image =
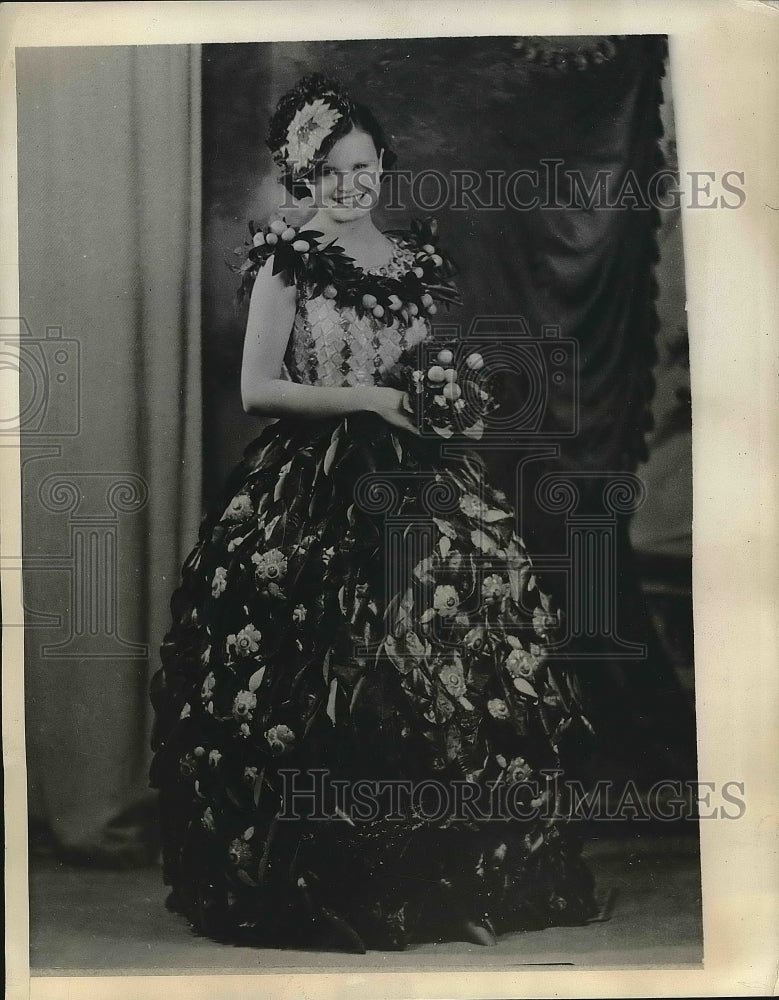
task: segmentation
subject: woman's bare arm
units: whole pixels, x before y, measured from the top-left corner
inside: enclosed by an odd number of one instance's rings
[[[243,355],[241,377],[242,402],[246,412],[257,416],[315,418],[336,417],[363,410],[377,413],[392,424],[407,430],[415,430],[403,405],[403,393],[393,388],[368,386],[343,387],[311,386],[291,382],[280,377],[285,353],[296,311],[296,288],[285,285],[280,275],[272,275],[272,264],[270,259],[261,267],[254,284],[250,301]]]

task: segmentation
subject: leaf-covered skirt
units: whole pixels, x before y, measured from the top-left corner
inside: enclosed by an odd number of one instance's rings
[[[588,726],[579,711],[575,680],[546,653],[561,613],[535,574],[504,495],[488,486],[480,460],[469,451],[442,460],[438,446],[392,430],[378,418],[362,413],[335,422],[277,421],[252,442],[228,482],[223,506],[206,516],[171,601],[172,621],[151,690],[155,716],[151,784],[159,790],[165,882],[172,887],[170,902],[199,932],[224,940],[283,946],[304,945],[313,928],[327,920],[361,948],[402,948],[412,941],[456,936],[463,920],[492,923],[496,931],[585,922],[594,912],[592,880],[581,858],[577,823],[567,821],[563,777],[572,773]]]

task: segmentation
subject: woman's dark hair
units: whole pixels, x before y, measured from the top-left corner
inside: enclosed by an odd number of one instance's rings
[[[398,158],[390,147],[383,129],[370,109],[365,105],[351,100],[338,82],[318,74],[304,78],[290,91],[281,98],[270,121],[267,144],[281,170],[281,182],[294,197],[302,197],[309,193],[304,181],[311,181],[337,141],[355,129],[369,134],[377,152],[384,150],[382,165],[384,172],[391,170]],[[323,100],[342,116],[318,148],[309,171],[303,176],[296,176],[284,159],[282,151],[287,141],[287,130],[296,113],[307,104],[317,99]]]

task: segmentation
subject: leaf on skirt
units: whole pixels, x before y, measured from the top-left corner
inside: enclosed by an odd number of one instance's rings
[[[511,517],[511,513],[496,509],[489,509],[483,516],[483,521],[490,523],[505,519]]]
[[[330,444],[324,457],[323,468],[325,475],[329,475],[337,452],[341,436],[341,427],[340,423],[333,432]]]
[[[527,682],[524,678],[518,677],[513,680],[514,688],[520,693],[534,699],[538,699],[538,694],[531,684]]]
[[[445,536],[442,536],[439,541],[438,546],[441,553],[442,557],[446,558],[451,548],[451,542],[449,538]]]
[[[480,440],[483,436],[485,428],[484,422],[480,417],[470,426],[464,429],[463,433],[465,436],[475,440]]]
[[[448,537],[452,538],[456,537],[456,532],[452,524],[448,521],[435,517],[432,518],[434,523],[442,533]],[[436,477],[436,481],[440,481],[440,477]]]
[[[336,722],[335,704],[338,686],[337,678],[332,678],[330,685],[330,689],[326,709],[326,711],[334,726]]]
[[[440,436],[446,439],[452,438],[454,432],[450,427],[442,427],[433,425],[432,429]]]
[[[420,624],[427,624],[434,619],[436,614],[435,609],[431,608],[424,612],[420,618]]]
[[[239,797],[235,793],[229,785],[225,785],[225,792],[227,797],[233,805],[240,809],[242,809],[244,806]]]
[[[248,873],[241,869],[239,869],[236,874],[239,879],[246,884],[254,888],[258,888],[258,884]]]
[[[291,460],[283,466],[279,472],[279,477],[277,481],[273,496],[275,502],[281,498],[284,484],[292,464]]]
[[[248,690],[253,693],[258,689],[262,681],[266,669],[265,665],[253,673],[249,679],[248,684]]]
[[[269,539],[276,525],[280,519],[281,515],[278,514],[269,522],[265,525],[264,532],[265,537],[266,541]]]
[[[412,658],[405,656],[398,647],[397,641],[389,634],[385,639],[383,645],[383,649],[390,660],[399,672],[403,675],[409,672],[413,664]]]
[[[403,462],[403,452],[402,447],[395,434],[393,432],[390,436],[391,442],[392,444],[399,462]]]

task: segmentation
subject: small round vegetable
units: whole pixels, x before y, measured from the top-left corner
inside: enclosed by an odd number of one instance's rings
[[[428,379],[434,383],[441,383],[445,381],[445,374],[444,370],[441,366],[435,365],[428,370]]]

